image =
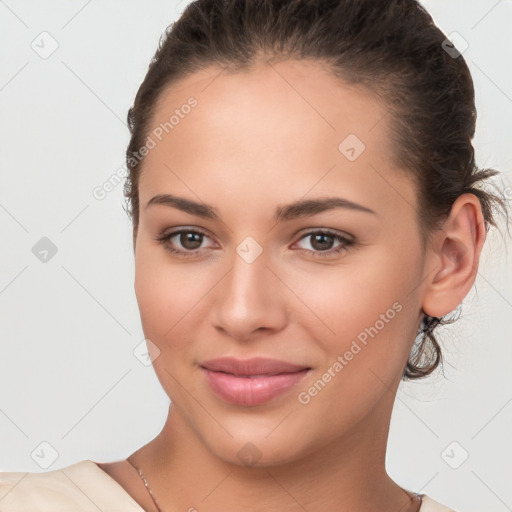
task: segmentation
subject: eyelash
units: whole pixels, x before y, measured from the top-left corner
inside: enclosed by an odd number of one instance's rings
[[[327,235],[342,243],[343,244],[335,248],[323,251],[314,251],[303,249],[315,257],[324,258],[333,256],[339,254],[352,248],[355,244],[354,240],[349,239],[335,232],[326,229],[309,232],[303,235],[299,241],[314,235]],[[192,229],[180,229],[167,234],[160,235],[155,240],[162,244],[164,246],[165,250],[180,257],[192,257],[196,256],[199,249],[193,250],[179,250],[169,244],[170,239],[177,235],[185,233],[190,233],[202,235],[208,238],[208,235],[200,230]]]

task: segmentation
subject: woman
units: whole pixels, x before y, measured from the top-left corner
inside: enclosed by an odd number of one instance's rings
[[[450,510],[429,497],[402,488],[386,474],[385,459],[390,417],[399,381],[427,377],[443,360],[434,330],[462,301],[474,283],[487,230],[495,221],[492,206],[505,206],[500,198],[477,187],[497,171],[476,168],[472,143],[476,120],[473,83],[463,58],[415,0],[271,0],[199,0],[190,4],[162,41],[128,115],[131,137],[126,156],[130,174],[125,190],[132,221],[136,269],[135,290],[151,361],[171,404],[163,432],[124,460],[106,464],[87,460],[44,474],[3,473],[0,480],[2,510],[107,510],[172,512],[182,510],[442,512]]]

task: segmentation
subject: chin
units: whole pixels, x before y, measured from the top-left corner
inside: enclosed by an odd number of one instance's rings
[[[317,448],[311,442],[309,446],[288,430],[284,429],[280,433],[274,432],[269,435],[269,429],[257,431],[253,428],[250,432],[246,430],[237,432],[231,431],[233,438],[226,434],[220,438],[208,436],[202,440],[211,454],[227,463],[242,467],[255,467],[260,468],[277,466],[291,463],[311,453]]]

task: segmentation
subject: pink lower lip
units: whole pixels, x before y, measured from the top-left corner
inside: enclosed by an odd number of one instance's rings
[[[283,393],[291,388],[304,378],[309,369],[305,369],[297,372],[283,373],[275,375],[264,375],[248,377],[237,376],[228,373],[213,371],[203,368],[207,380],[210,387],[217,396],[233,404],[252,406],[264,403]]]

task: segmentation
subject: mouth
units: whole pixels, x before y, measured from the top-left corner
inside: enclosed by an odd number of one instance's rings
[[[223,400],[232,404],[248,406],[256,406],[269,401],[296,386],[309,372],[311,368],[303,365],[299,365],[279,360],[267,358],[255,358],[244,360],[226,357],[207,361],[200,365],[202,371],[211,390],[215,395]]]

